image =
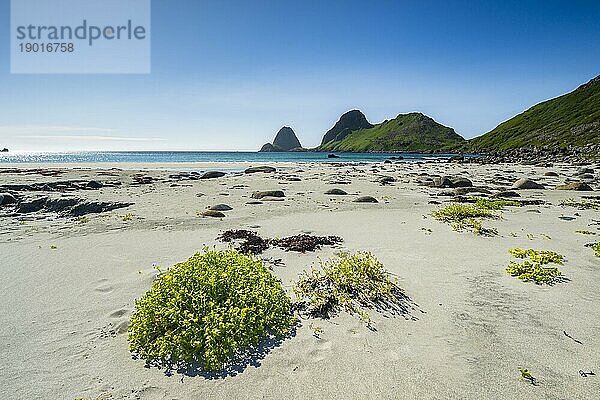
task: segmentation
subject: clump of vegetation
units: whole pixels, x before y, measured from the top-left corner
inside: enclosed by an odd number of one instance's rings
[[[451,224],[452,228],[456,231],[470,230],[477,234],[492,233],[492,231],[483,228],[481,218],[498,218],[489,209],[480,205],[452,204],[435,211],[432,214],[435,219],[439,221]]]
[[[78,223],[83,224],[90,222],[90,218],[85,216],[84,216],[77,218]]]
[[[596,233],[592,231],[586,230],[576,230],[575,233],[577,233],[587,235],[596,235]]]
[[[516,248],[508,251],[516,258],[521,259],[528,259],[520,263],[515,261],[510,261],[509,265],[506,270],[510,275],[526,282],[532,281],[538,284],[552,284],[559,280],[562,274],[558,268],[554,266],[544,266],[551,263],[562,265],[564,262],[564,256],[554,252],[545,250],[539,251],[531,249],[524,250]]]
[[[522,378],[530,381],[531,384],[535,384],[535,379],[527,368],[519,367],[518,369],[520,373]]]
[[[562,265],[564,261],[564,256],[552,251],[542,250],[537,251],[532,249],[523,250],[518,248],[509,250],[509,253],[513,255],[516,258],[524,259],[529,258],[531,261],[542,264],[555,263]]]
[[[120,216],[121,220],[125,222],[130,221],[133,219],[134,215],[131,213],[127,213],[127,214]]]
[[[489,210],[501,210],[505,207],[510,206],[517,206],[517,207],[521,206],[521,203],[517,201],[497,199],[496,200],[492,200],[485,198],[477,197],[479,198],[470,198],[469,201],[475,201],[475,204],[477,207]]]
[[[573,207],[579,209],[589,209],[600,210],[600,199],[596,198],[592,198],[589,200],[581,199],[583,200],[577,201],[573,198],[569,198],[561,201],[560,205]]]
[[[148,362],[171,365],[181,363],[198,363],[207,371],[221,371],[234,356],[242,354],[245,350],[267,338],[286,336],[297,322],[292,312],[291,300],[285,293],[281,284],[261,262],[234,250],[218,251],[205,249],[204,253],[197,253],[185,262],[177,264],[166,272],[159,275],[149,291],[136,301],[135,312],[131,318],[128,338],[131,351]]]
[[[407,298],[397,283],[384,268],[383,264],[373,255],[367,252],[359,252],[352,254],[345,252],[340,252],[333,258],[324,263],[320,262],[320,268],[303,273],[295,286],[294,290],[298,298],[297,308],[312,317],[328,318],[341,310],[345,311],[351,314],[357,314],[366,322],[370,321],[369,314],[364,310],[373,309],[380,312],[405,313]]]
[[[587,247],[590,247],[594,252],[596,257],[600,257],[600,242],[595,242],[597,243],[592,243],[584,245]]]

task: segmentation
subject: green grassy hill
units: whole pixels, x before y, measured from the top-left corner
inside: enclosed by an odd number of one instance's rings
[[[518,148],[539,147],[551,149],[572,146],[582,146],[588,144],[600,144],[600,75],[570,93],[541,103],[499,125],[493,130],[479,137],[470,140],[468,147],[470,151],[494,151]]]
[[[439,151],[447,148],[456,147],[467,142],[451,128],[441,125],[431,118],[420,113],[399,114],[395,119],[393,119],[373,126],[369,128],[364,128],[353,131],[345,136],[340,140],[332,140],[321,145],[317,150],[330,151],[352,151],[356,152],[367,151],[378,151],[382,152],[391,151],[424,152]]]

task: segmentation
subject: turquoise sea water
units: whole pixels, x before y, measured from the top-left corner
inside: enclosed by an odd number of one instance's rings
[[[451,154],[441,154],[365,153],[335,153],[341,158],[327,158],[328,153],[316,152],[275,152],[271,153],[251,152],[76,152],[54,153],[0,153],[0,163],[117,163],[121,162],[128,163],[182,163],[205,162],[245,162],[256,163],[279,162],[380,162],[389,158],[401,156],[407,161],[418,161],[450,158]]]

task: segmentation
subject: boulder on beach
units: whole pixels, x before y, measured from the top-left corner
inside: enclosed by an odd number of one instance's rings
[[[558,177],[559,175],[559,174],[553,171],[549,171],[545,173],[544,176],[549,177]]]
[[[506,191],[501,191],[497,193],[496,193],[491,197],[500,198],[504,198],[521,197],[520,194],[515,191],[505,190]]]
[[[271,190],[269,191],[257,191],[253,193],[251,197],[255,199],[262,199],[266,197],[285,197],[285,195],[283,191],[279,190]]]
[[[557,185],[554,189],[561,190],[565,190],[584,191],[593,191],[593,190],[588,184],[581,182],[572,182],[561,185]]]
[[[397,181],[396,180],[394,177],[388,176],[384,176],[380,178],[378,180],[379,184],[386,185],[390,184]]]
[[[468,179],[467,178],[459,177],[460,178],[455,178],[451,179],[452,187],[456,188],[465,187],[471,187],[473,186],[472,182]]]
[[[0,206],[12,204],[17,203],[17,200],[12,194],[8,193],[0,193]]]
[[[522,178],[518,180],[512,185],[513,190],[514,189],[544,189],[544,186],[528,178]]]
[[[449,177],[441,176],[443,177],[434,177],[431,184],[430,185],[434,187],[443,188],[449,188],[453,187],[453,184]]]
[[[331,159],[338,158],[340,158],[340,156],[335,155],[337,154],[330,153],[332,154],[328,154],[327,157]]]
[[[362,196],[352,201],[362,203],[378,203],[378,200],[371,196]]]
[[[330,195],[347,195],[348,193],[342,189],[334,188],[326,191],[325,194]]]
[[[220,211],[229,211],[233,209],[232,207],[226,204],[219,204],[215,205],[207,207],[209,209],[207,210]]]
[[[86,185],[87,188],[92,189],[99,189],[103,187],[103,185],[101,182],[95,181],[89,181]]]
[[[221,177],[225,175],[225,173],[220,171],[206,171],[202,176],[201,174],[200,179],[210,179],[217,178]]]
[[[202,212],[201,215],[205,217],[212,217],[221,218],[226,217],[224,216],[226,215],[219,211],[209,209]]]
[[[251,167],[247,168],[244,172],[245,174],[260,173],[260,172],[265,173],[269,173],[276,172],[276,168],[269,166],[257,166],[255,167]]]
[[[455,190],[456,195],[464,195],[470,193],[474,193],[491,194],[491,192],[489,189],[481,187],[457,187]]]

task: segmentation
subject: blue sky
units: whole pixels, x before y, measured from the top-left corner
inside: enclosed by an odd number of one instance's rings
[[[9,0],[0,0],[0,146],[17,150],[254,150],[272,139],[282,125],[292,126],[304,146],[315,146],[343,112],[357,107],[374,123],[411,111],[423,112],[468,138],[487,132],[500,123],[536,103],[566,93],[600,73],[600,1],[402,1],[248,1],[152,0],[152,74],[144,75],[10,75],[9,42]]]

